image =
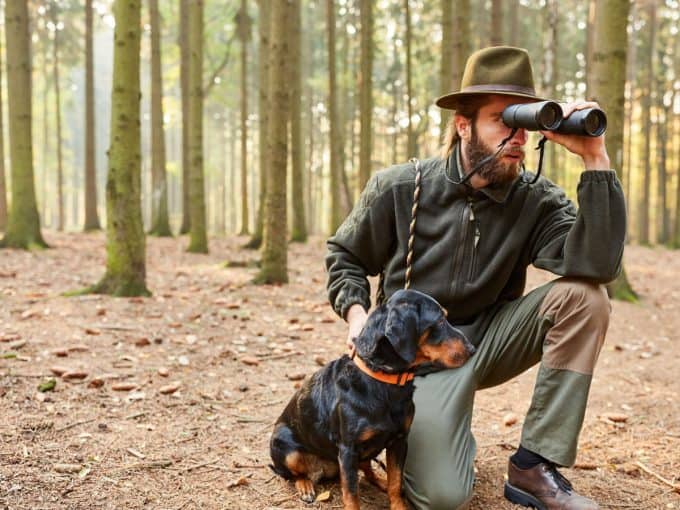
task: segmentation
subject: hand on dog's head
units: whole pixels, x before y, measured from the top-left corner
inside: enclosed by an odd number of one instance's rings
[[[425,294],[411,290],[400,290],[391,296],[387,303],[376,308],[370,315],[361,333],[355,340],[356,352],[372,369],[393,372],[404,371],[413,367],[422,344],[426,343],[434,347],[439,347],[448,342],[459,341],[463,346],[458,350],[465,354],[464,358],[467,359],[474,349],[461,332],[451,326],[446,320],[444,311],[437,301]],[[442,360],[442,369],[453,364]],[[440,360],[430,360],[435,363]],[[462,362],[455,365],[459,366]]]

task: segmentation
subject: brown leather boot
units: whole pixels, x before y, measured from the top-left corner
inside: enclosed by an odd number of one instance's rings
[[[556,468],[554,464],[542,463],[530,469],[522,470],[509,461],[508,472],[508,480],[505,484],[504,494],[505,498],[516,504],[541,510],[599,510],[598,504],[591,500],[576,493],[571,484]]]

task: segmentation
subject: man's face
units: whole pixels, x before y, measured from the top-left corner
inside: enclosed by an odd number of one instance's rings
[[[475,167],[481,160],[497,151],[499,144],[510,134],[511,129],[502,122],[502,112],[510,104],[524,103],[531,101],[513,97],[491,95],[489,103],[479,109],[475,122],[460,116],[455,119],[462,141],[463,159],[468,171]],[[519,174],[521,164],[525,156],[523,148],[527,141],[527,134],[525,129],[519,129],[515,135],[506,144],[502,151],[497,157],[481,167],[477,172],[479,177],[483,180],[482,185],[499,184],[513,181]]]

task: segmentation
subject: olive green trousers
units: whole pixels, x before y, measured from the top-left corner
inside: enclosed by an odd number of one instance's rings
[[[474,396],[477,390],[496,386],[511,379],[540,362],[531,405],[524,421],[521,444],[526,448],[561,466],[571,466],[575,460],[578,438],[584,417],[593,370],[605,337],[611,308],[604,287],[576,279],[561,278],[536,289],[522,298],[504,304],[497,309],[480,338],[469,337],[478,350],[464,366],[416,378],[414,398],[416,413],[409,435],[404,480],[405,495],[416,509],[451,510],[466,507],[472,497],[476,444],[471,430]]]

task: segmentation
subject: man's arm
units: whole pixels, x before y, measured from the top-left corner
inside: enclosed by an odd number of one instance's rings
[[[543,220],[537,228],[532,240],[532,261],[536,267],[549,270],[559,275],[585,277],[603,283],[613,280],[620,270],[626,231],[626,218],[625,201],[621,185],[614,171],[610,169],[610,162],[606,149],[604,137],[590,137],[559,134],[547,131],[542,133],[550,140],[561,145],[582,158],[585,170],[582,174],[578,188],[579,212],[560,190],[553,188],[546,190],[541,205],[544,209]],[[597,107],[597,103],[564,104],[565,117],[578,109]]]

